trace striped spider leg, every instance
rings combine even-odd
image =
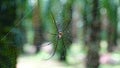
[[[64,43],[64,39],[63,35],[64,37],[64,32],[66,32],[66,30],[70,23],[68,23],[65,27],[65,29],[64,27],[62,31],[61,31],[58,29],[54,16],[52,12],[50,14],[51,19],[52,17],[52,22],[54,25],[56,29],[56,33],[55,34],[51,33],[49,34],[56,36],[55,41],[56,42],[52,44],[54,44],[54,49],[52,54],[48,59],[52,58],[55,54],[56,50],[57,50],[59,41],[61,40],[62,41],[63,49],[64,47],[63,51],[67,50],[66,49],[65,42]],[[69,40],[68,41],[69,43]],[[51,44],[51,43],[50,42],[50,44]]]
[[[53,13],[51,11],[50,16],[52,19],[52,23],[54,24],[56,31],[56,33],[50,33],[51,35],[56,36],[55,41],[54,39],[55,43],[53,43],[54,45],[54,49],[52,54],[48,59],[52,58],[54,56],[58,46],[59,40],[62,39],[63,35],[63,33],[64,32],[60,31],[59,30],[56,23]],[[51,44],[50,42],[48,45]]]

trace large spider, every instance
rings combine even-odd
[[[63,51],[65,51],[67,47],[66,48],[66,43],[67,43],[69,43],[67,42],[72,43],[71,38],[72,37],[68,37],[69,35],[66,34],[70,34],[69,33],[69,31],[67,29],[70,24],[71,23],[67,23],[65,26],[64,24],[65,28],[64,26],[63,30],[58,29],[54,16],[52,12],[51,11],[50,15],[52,19],[52,23],[53,23],[55,27],[57,32],[55,33],[49,33],[52,35],[56,36],[55,41],[57,42],[53,43],[54,47],[54,49],[53,53],[48,59],[52,58],[55,54],[56,50],[57,50],[59,41],[61,40],[62,41]],[[64,41],[66,37],[65,34],[66,35],[67,35],[68,38],[70,38],[66,40],[68,41]],[[49,45],[49,44],[48,43],[48,45]],[[67,44],[67,45],[68,45],[69,44]]]

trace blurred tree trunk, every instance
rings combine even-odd
[[[13,38],[14,36],[11,29],[13,28],[14,22],[16,18],[16,0],[11,0],[13,1],[9,0],[0,0],[0,68],[16,68],[16,65],[17,61],[16,63],[17,55],[17,51],[18,53],[17,47],[18,46],[14,45],[14,41]]]
[[[109,24],[108,31],[108,49],[107,47],[108,51],[109,52],[113,52],[114,51],[116,46],[117,46],[117,23],[116,26],[111,26],[113,25]]]
[[[16,23],[20,23],[15,26],[17,27],[14,27],[14,31],[15,37],[14,35],[15,39],[16,44],[14,44],[18,46],[20,51],[18,52],[23,53],[24,53],[23,45],[24,47],[24,45],[27,41],[26,37],[26,33],[24,25],[24,22],[23,24],[24,21],[20,21],[24,18],[26,17],[24,17],[25,15],[26,4],[27,0],[16,0],[17,6],[16,12],[17,18],[15,22]]]
[[[88,26],[87,15],[87,10],[88,6],[87,5],[87,1],[85,0],[83,12],[83,16],[84,24],[83,30],[84,40],[84,44],[87,45],[89,39],[88,38],[89,33],[88,32],[89,24]]]
[[[92,19],[91,24],[89,30],[90,28],[90,35],[88,45],[88,51],[86,59],[86,68],[98,68],[99,66],[99,56],[100,42],[100,26],[99,11],[99,7],[98,9],[99,5],[99,0],[92,0],[91,3],[93,4],[92,7]]]
[[[110,52],[114,51],[116,46],[117,46],[117,24],[118,26],[117,17],[117,6],[114,2],[113,0],[108,0],[110,1],[106,0],[106,4],[108,4],[104,7],[107,9],[107,14],[109,19],[108,32],[108,49],[107,47],[108,51],[109,52]]]
[[[63,46],[59,49],[61,49],[60,54],[60,58],[58,58],[62,61],[66,61],[67,52],[67,48],[68,50],[72,42],[73,38],[72,37],[72,32],[71,34],[72,30],[72,16],[73,2],[75,1],[71,0],[67,0],[67,1],[63,7],[63,12],[62,10],[63,14],[62,12],[63,16],[62,14],[63,18],[63,26],[62,24],[63,29],[64,30],[62,30],[64,34],[62,38],[64,40],[61,42],[61,46]]]
[[[92,18],[92,14],[90,13],[92,13],[92,9],[91,8],[93,7],[91,7],[89,2],[91,1],[84,0],[84,6],[82,14],[83,14],[84,25],[83,30],[83,34],[85,38],[84,39],[84,44],[87,45],[88,45],[88,44],[90,40],[89,36],[90,38],[90,29],[89,29],[92,21],[91,18]]]
[[[37,5],[35,5],[35,7],[33,11],[33,20],[34,34],[34,44],[36,48],[36,53],[38,53],[40,48],[40,45],[43,43],[44,39],[42,33],[43,33],[42,22],[40,12],[40,5],[39,0],[37,0]]]

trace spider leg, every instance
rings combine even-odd
[[[55,19],[53,14],[51,10],[50,12],[50,15],[53,21],[53,25],[54,24],[57,31],[58,34],[59,32]]]
[[[40,46],[38,47],[44,47],[49,45],[53,43],[49,42],[48,44]]]
[[[43,44],[41,47],[47,46],[51,44],[52,44],[52,42],[48,42],[48,44],[43,46]],[[56,38],[55,38],[51,41],[56,41]],[[39,41],[38,40],[38,42],[39,42]]]
[[[54,56],[57,49],[58,43],[58,38],[57,38],[54,50],[52,55],[47,59],[44,60],[49,60],[50,59]]]
[[[70,26],[71,22],[69,23],[67,23],[63,29],[63,33],[66,31],[69,26]]]
[[[48,32],[48,34],[54,35],[58,35],[55,33]]]

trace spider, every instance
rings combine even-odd
[[[65,33],[70,23],[67,23],[67,25],[65,25],[65,29],[64,27],[62,31],[58,29],[55,19],[52,12],[50,14],[51,19],[52,17],[53,22],[51,23],[53,23],[55,27],[57,32],[53,34],[54,33],[49,33],[52,35],[56,36],[55,40],[56,38],[56,42],[54,44],[55,47],[54,48],[53,53],[48,59],[52,58],[55,54],[56,50],[57,50],[59,41],[61,40],[62,41],[62,45],[64,49],[62,50],[65,51],[67,49],[65,45],[66,42],[64,42],[64,39],[66,38],[64,38],[66,34],[67,33]],[[70,38],[69,40],[66,41],[70,42],[71,42]],[[51,44],[50,42],[48,45]]]

